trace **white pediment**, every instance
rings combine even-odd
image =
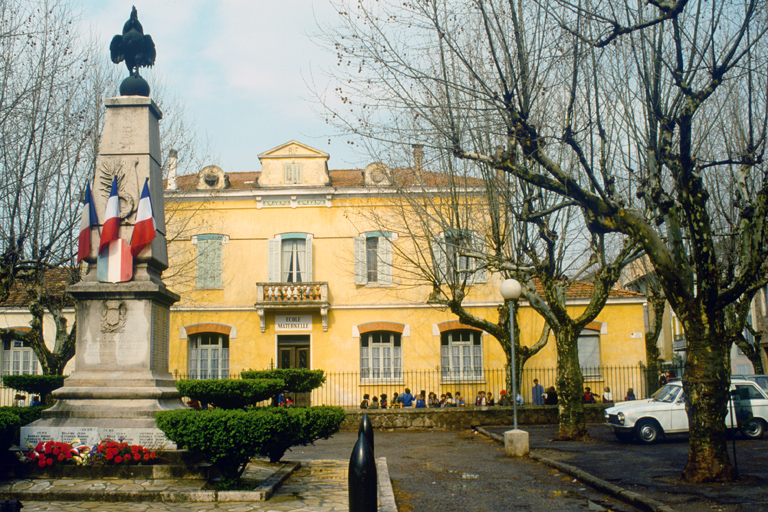
[[[328,154],[296,141],[291,141],[258,155],[262,168],[262,172],[259,178],[259,187],[297,187],[330,186],[330,179],[327,164],[329,158]]]
[[[260,161],[265,158],[323,158],[327,160],[330,155],[326,153],[294,140],[293,140],[257,155]]]

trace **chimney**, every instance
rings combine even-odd
[[[169,168],[168,171],[167,186],[167,190],[177,190],[177,185],[176,181],[177,175],[177,158],[178,152],[174,149],[170,149],[168,157],[168,164]]]
[[[423,145],[418,144],[416,145],[412,145],[413,151],[414,164],[415,170],[420,171],[422,170],[423,160]]]

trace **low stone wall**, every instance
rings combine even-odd
[[[347,411],[347,416],[340,430],[353,431],[358,429],[363,413],[367,412],[374,428],[386,429],[403,428],[432,428],[450,430],[461,430],[483,425],[513,425],[513,407],[468,407],[464,408],[389,409],[381,410],[372,409],[364,410],[359,409]],[[520,406],[518,410],[518,425],[557,424],[558,407],[554,406]],[[603,423],[605,406],[598,404],[585,406],[586,423]]]

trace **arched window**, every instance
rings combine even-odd
[[[600,339],[600,331],[593,329],[586,328],[581,331],[578,340],[578,350],[579,362],[584,378],[599,378],[601,374]]]
[[[24,341],[10,339],[3,342],[2,375],[37,375],[41,373],[38,359],[34,353],[32,348]]]
[[[229,378],[229,336],[221,333],[205,332],[189,335],[189,379],[224,379]]]
[[[360,334],[360,347],[361,379],[402,379],[402,348],[401,333],[388,331],[373,331]]]
[[[446,331],[441,334],[441,368],[443,380],[462,381],[481,379],[483,375],[482,337],[480,331],[463,329]]]

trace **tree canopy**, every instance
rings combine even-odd
[[[583,211],[585,226],[595,235],[616,233],[638,244],[647,256],[664,293],[685,329],[688,356],[684,376],[691,436],[689,458],[683,476],[690,481],[730,480],[735,476],[725,448],[725,422],[730,347],[744,330],[744,307],[766,281],[768,183],[764,159],[768,105],[765,1],[728,2],[618,2],[600,0],[587,4],[553,0],[527,2],[480,0],[466,1],[439,0],[427,2],[338,3],[340,23],[323,31],[325,43],[339,56],[338,67],[332,71],[343,106],[327,117],[375,149],[420,144],[458,159],[476,161],[562,199]]]

